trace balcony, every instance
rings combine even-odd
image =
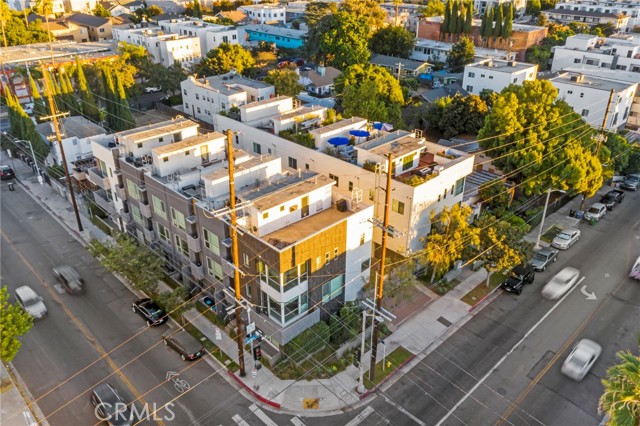
[[[108,214],[111,215],[115,214],[115,208],[112,201],[109,193],[103,189],[98,190],[93,192],[94,200],[96,204]]]
[[[120,214],[121,218],[125,225],[131,224],[132,222],[132,216],[130,212],[125,212],[122,210],[121,209]]]
[[[126,192],[124,186],[121,186],[119,185],[115,187],[115,191],[118,198],[122,199],[120,200],[125,200],[127,199]]]
[[[156,240],[156,236],[154,230],[152,229],[147,229],[146,225],[143,229],[143,232],[145,240],[147,243],[151,243],[155,241]]]
[[[87,170],[87,177],[89,181],[103,189],[108,190],[110,189],[110,182],[108,176],[104,175],[101,169],[97,167],[92,167]]]
[[[193,262],[190,262],[191,274],[196,280],[200,280],[204,279],[204,269],[202,265],[197,264]]]
[[[151,209],[149,204],[140,203],[139,206],[140,211],[143,217],[150,218],[151,218]]]
[[[196,253],[201,252],[201,248],[200,239],[198,236],[189,235],[187,238],[188,246],[189,250],[194,252]]]

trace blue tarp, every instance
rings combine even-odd
[[[350,141],[350,139],[346,137],[333,137],[328,140],[329,143],[336,146],[348,145]]]
[[[368,131],[364,130],[352,130],[348,132],[353,136],[358,137],[367,137],[371,134]]]
[[[379,122],[375,122],[374,124],[374,128],[378,130],[390,131],[393,130],[393,125],[386,123]]]

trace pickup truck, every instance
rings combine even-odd
[[[609,211],[613,210],[616,203],[621,203],[625,196],[625,192],[618,190],[612,190],[608,192],[601,198],[600,203],[604,204]]]

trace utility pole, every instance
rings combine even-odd
[[[51,116],[45,117],[41,117],[42,120],[50,119],[53,121],[56,137],[61,154],[64,171],[71,198],[71,200],[77,222],[78,230],[82,233],[83,228],[78,208],[72,183],[67,164],[66,157],[59,128],[58,117],[68,115],[67,113],[56,114],[56,110],[51,87],[49,87],[49,79],[45,77],[45,88],[51,112]]]
[[[244,333],[242,327],[242,317],[241,315],[243,308],[241,304],[242,298],[240,288],[239,259],[238,251],[237,228],[237,220],[235,196],[234,166],[233,145],[233,133],[229,128],[226,133],[227,139],[227,152],[229,167],[230,214],[231,218],[231,224],[230,228],[232,243],[233,260],[234,270],[234,282],[236,309],[235,308],[236,320],[236,337],[238,348],[238,362],[240,370],[240,377],[246,376],[244,358],[244,348],[243,337]]]
[[[387,173],[387,178],[385,196],[385,207],[382,228],[381,255],[379,275],[379,284],[375,296],[375,310],[380,312],[384,289],[384,281],[387,241],[389,230],[389,217],[391,189],[392,166],[393,168],[392,154],[388,154]],[[371,351],[371,358],[369,376],[370,381],[374,381],[379,329],[378,331],[379,320],[378,322],[374,316],[374,320]]]
[[[402,62],[399,62],[397,63],[398,67],[397,76],[397,81],[400,82],[401,72]]]

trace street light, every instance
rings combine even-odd
[[[546,201],[544,206],[543,213],[540,225],[536,242],[535,249],[537,250],[541,248],[540,243],[540,241],[544,225],[547,210],[551,192],[556,192],[566,193],[566,191],[557,189],[554,189],[548,188],[547,192]]]

